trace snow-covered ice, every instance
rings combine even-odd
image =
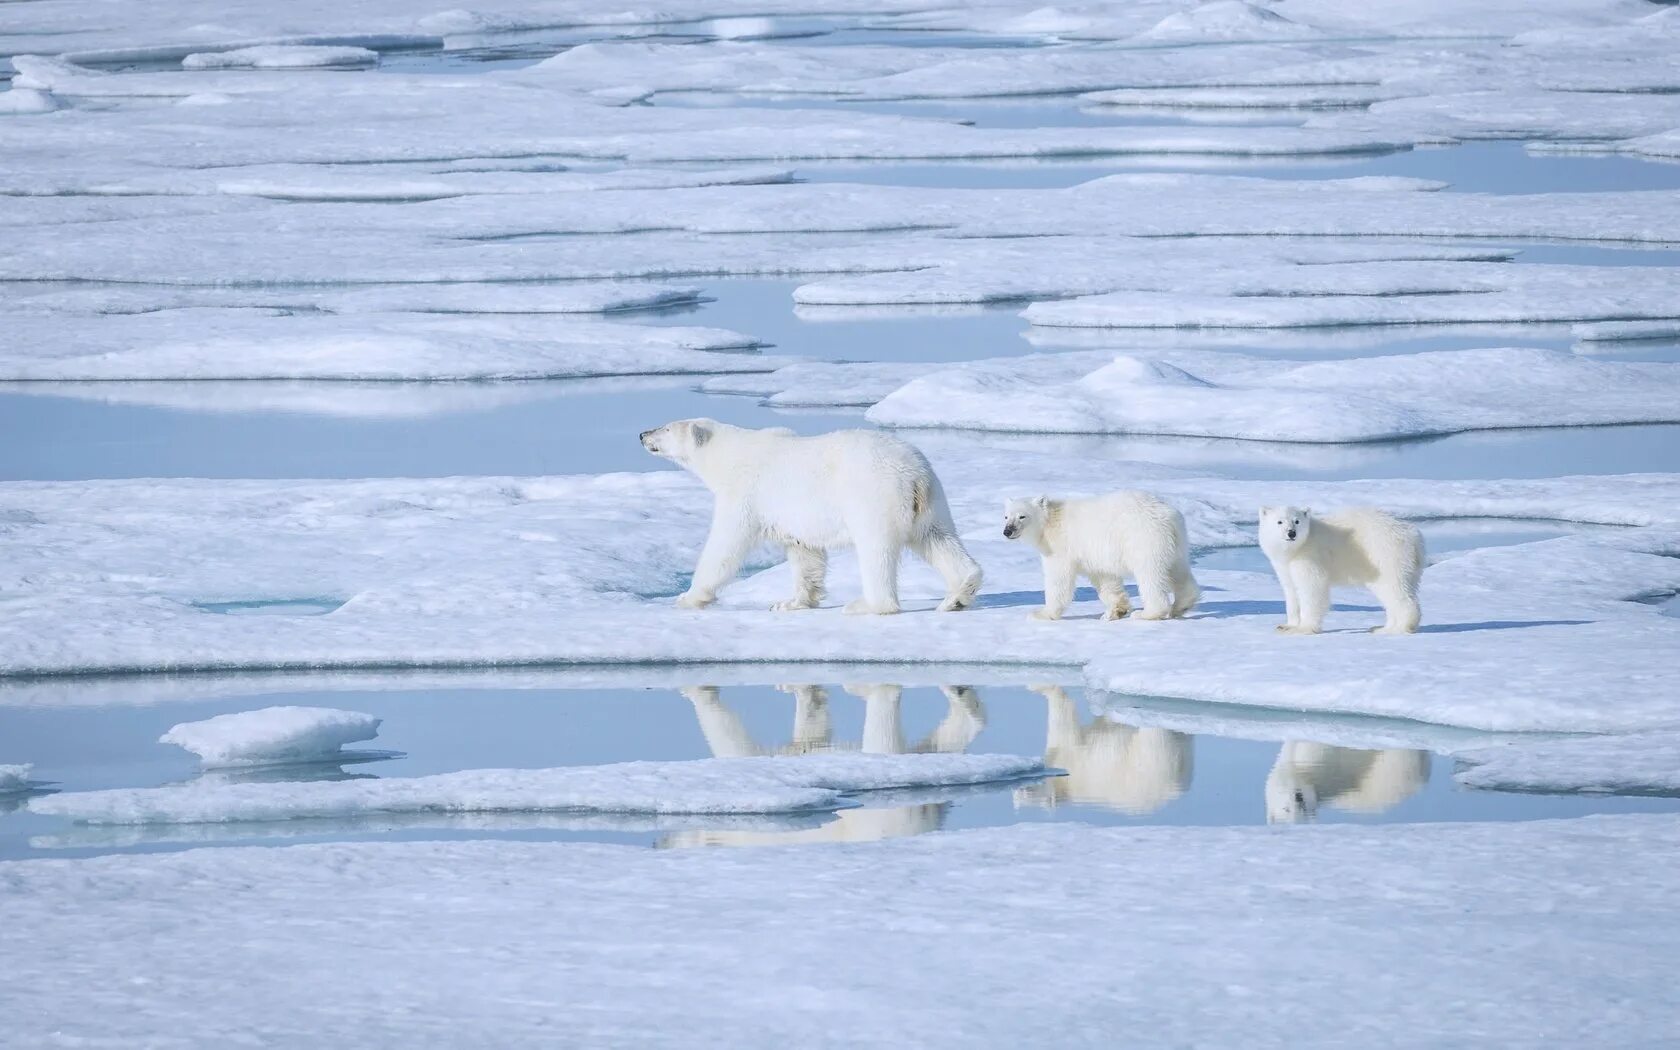
[[[1495,1044],[1649,1045],[1669,1040],[1680,1021],[1667,989],[1678,950],[1680,820],[1632,816],[1552,822],[1276,829],[1098,828],[1056,824],[926,836],[878,844],[766,850],[646,851],[606,845],[499,842],[354,843],[3,863],[7,933],[33,949],[16,959],[0,997],[16,1046],[76,1041],[305,1043],[330,1030],[354,1045],[458,1046],[462,1032],[492,1033],[500,1046],[786,1044],[1111,1045],[1115,1031],[1140,1030],[1163,1042],[1263,1047],[1436,1046],[1476,1031]],[[1334,993],[1302,973],[1333,966]]]
[[[743,351],[755,347],[752,337],[717,329],[635,325],[543,315],[353,314],[296,316],[283,309],[228,309],[197,307],[129,315],[38,315],[7,318],[13,344],[0,354],[0,378],[8,380],[250,379],[435,380],[543,378],[769,370],[786,361]]]
[[[1625,794],[1680,794],[1680,733],[1659,731],[1645,734],[1618,736],[1596,736],[1536,742],[1516,741],[1497,747],[1465,751],[1456,756],[1464,766],[1455,776],[1466,786],[1492,790],[1539,792],[1591,792]]]
[[[1074,352],[950,366],[912,380],[882,399],[867,413],[871,422],[898,427],[937,427],[1026,432],[1163,434],[1304,442],[1352,442],[1432,435],[1474,429],[1680,421],[1680,365],[1599,361],[1560,351],[1505,348],[1435,352],[1302,364],[1212,351],[1145,354]],[[866,390],[879,366],[862,366]],[[856,403],[844,386],[840,403]]]
[[[197,755],[204,767],[220,767],[327,761],[341,755],[344,744],[375,738],[382,719],[359,712],[317,707],[279,706],[252,711],[220,715],[201,721],[177,724],[160,738],[161,743],[173,744]]]
[[[766,612],[788,587],[778,555],[760,554],[714,610],[673,609],[704,535],[711,501],[694,479],[673,472],[531,479],[500,478],[334,482],[196,481],[17,483],[0,486],[0,510],[14,544],[5,568],[9,631],[0,637],[0,669],[10,674],[128,670],[836,660],[961,664],[976,660],[1085,669],[1091,684],[1112,691],[1327,711],[1361,712],[1496,730],[1633,730],[1680,721],[1680,630],[1656,607],[1630,599],[1680,590],[1680,560],[1671,556],[1680,530],[1680,475],[1631,475],[1515,481],[1258,482],[1199,477],[1169,468],[923,440],[949,493],[958,524],[989,577],[978,610],[936,615],[940,584],[920,563],[906,565],[902,590],[908,612],[895,618],[850,617],[833,608],[795,615]],[[1126,487],[1152,488],[1182,508],[1198,547],[1251,544],[1254,508],[1265,503],[1382,506],[1404,516],[1545,519],[1636,526],[1453,554],[1424,574],[1424,632],[1407,638],[1377,639],[1344,630],[1374,625],[1363,599],[1331,612],[1329,634],[1308,640],[1276,637],[1282,597],[1270,572],[1205,571],[1205,603],[1191,622],[1099,624],[1081,604],[1066,623],[1034,625],[1025,618],[1042,585],[1037,555],[997,535],[998,499],[1020,493],[1085,494]],[[202,603],[300,598],[343,602],[326,615],[216,616]],[[829,586],[836,605],[855,597],[857,570],[849,552],[834,557]],[[1312,653],[1311,677],[1279,656]]]
[[[222,51],[199,52],[187,55],[181,61],[182,68],[190,70],[227,69],[234,68],[263,69],[325,68],[352,69],[369,67],[378,64],[378,52],[362,47],[349,46],[261,45]]]
[[[178,787],[71,792],[32,801],[33,811],[89,824],[188,824],[348,818],[401,813],[481,813],[538,812],[633,814],[769,814],[832,810],[846,806],[848,794],[884,789],[984,783],[1044,775],[1042,761],[1013,755],[925,754],[824,754],[793,757],[718,758],[681,762],[641,762],[531,770],[474,770],[410,778],[269,783],[197,782]]]

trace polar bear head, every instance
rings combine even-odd
[[[1267,817],[1268,824],[1296,824],[1316,820],[1319,800],[1316,789],[1312,784],[1290,777],[1274,776],[1268,778],[1265,788]]]
[[[1304,507],[1277,506],[1259,508],[1259,534],[1262,547],[1272,549],[1286,549],[1296,547],[1305,542],[1309,534],[1311,510]]]
[[[720,426],[715,420],[704,418],[675,421],[641,433],[640,442],[651,453],[684,466],[691,465],[697,453],[711,441]]]
[[[1015,498],[1005,501],[1003,534],[1006,539],[1017,539],[1030,543],[1036,543],[1042,533],[1048,516],[1049,501],[1045,495],[1027,498]]]

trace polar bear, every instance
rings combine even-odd
[[[1307,507],[1262,507],[1259,512],[1259,542],[1285,592],[1286,622],[1277,629],[1290,634],[1318,634],[1329,607],[1331,586],[1352,584],[1368,586],[1384,606],[1386,623],[1374,633],[1403,634],[1416,632],[1421,615],[1417,594],[1426,558],[1421,534],[1416,527],[1375,508],[1354,508],[1315,518]]]
[[[1428,781],[1431,762],[1428,752],[1409,749],[1364,750],[1302,741],[1285,741],[1265,784],[1267,823],[1299,823],[1315,819],[1320,805],[1361,813],[1381,813],[1413,795]]]
[[[676,600],[680,608],[701,608],[715,601],[717,590],[733,579],[747,553],[762,541],[784,546],[794,577],[793,597],[771,607],[777,611],[812,609],[823,600],[828,550],[855,546],[862,576],[862,598],[847,605],[846,612],[888,614],[898,612],[897,575],[901,551],[908,546],[941,573],[948,588],[942,612],[971,606],[982,581],[982,572],[958,538],[942,488],[925,457],[916,448],[892,436],[869,430],[845,430],[804,438],[785,428],[748,429],[701,418],[673,422],[641,434],[641,443],[651,453],[672,460],[698,476],[714,494],[713,520],[689,589]]]
[[[1201,592],[1190,571],[1185,523],[1179,511],[1150,493],[1129,490],[1091,499],[1057,500],[1042,496],[1006,501],[1003,536],[1032,544],[1041,552],[1044,576],[1045,605],[1031,614],[1038,619],[1059,620],[1072,600],[1080,575],[1090,577],[1105,607],[1104,620],[1124,618],[1131,610],[1123,578],[1135,576],[1144,608],[1141,619],[1156,620],[1184,616],[1198,601]]]

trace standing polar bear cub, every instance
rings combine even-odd
[[[1315,518],[1307,507],[1261,507],[1259,514],[1259,544],[1270,561],[1285,593],[1286,622],[1277,629],[1290,634],[1318,634],[1329,609],[1332,585],[1366,585],[1380,601],[1386,613],[1385,624],[1374,632],[1396,635],[1416,632],[1421,614],[1417,595],[1426,558],[1421,534],[1415,526],[1374,508],[1355,508]]]
[[[1059,620],[1073,599],[1079,576],[1090,577],[1105,607],[1104,620],[1124,618],[1131,610],[1123,578],[1135,576],[1144,609],[1140,619],[1155,620],[1184,616],[1198,601],[1201,592],[1191,573],[1188,558],[1189,549],[1183,515],[1161,499],[1141,491],[1122,491],[1091,499],[1054,500],[1043,496],[1006,501],[1003,536],[1032,544],[1041,552],[1044,576],[1045,605],[1032,614],[1038,619]]]
[[[901,552],[908,546],[941,573],[949,590],[940,610],[956,610],[971,605],[982,581],[981,571],[958,538],[942,488],[924,456],[907,442],[871,430],[845,430],[804,438],[784,428],[746,429],[705,419],[676,421],[640,434],[646,450],[681,465],[699,477],[714,494],[713,520],[689,589],[676,600],[681,608],[701,608],[714,602],[719,589],[734,578],[745,556],[759,543],[770,542],[784,546],[795,584],[792,597],[771,607],[778,611],[814,608],[823,600],[828,551],[849,546],[857,548],[864,597],[847,605],[846,612],[888,614],[898,612],[897,575]]]

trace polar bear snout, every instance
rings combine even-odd
[[[1019,534],[1020,528],[1019,524],[1012,522],[1004,524],[1002,531],[1003,535],[1006,539],[1013,539]]]

